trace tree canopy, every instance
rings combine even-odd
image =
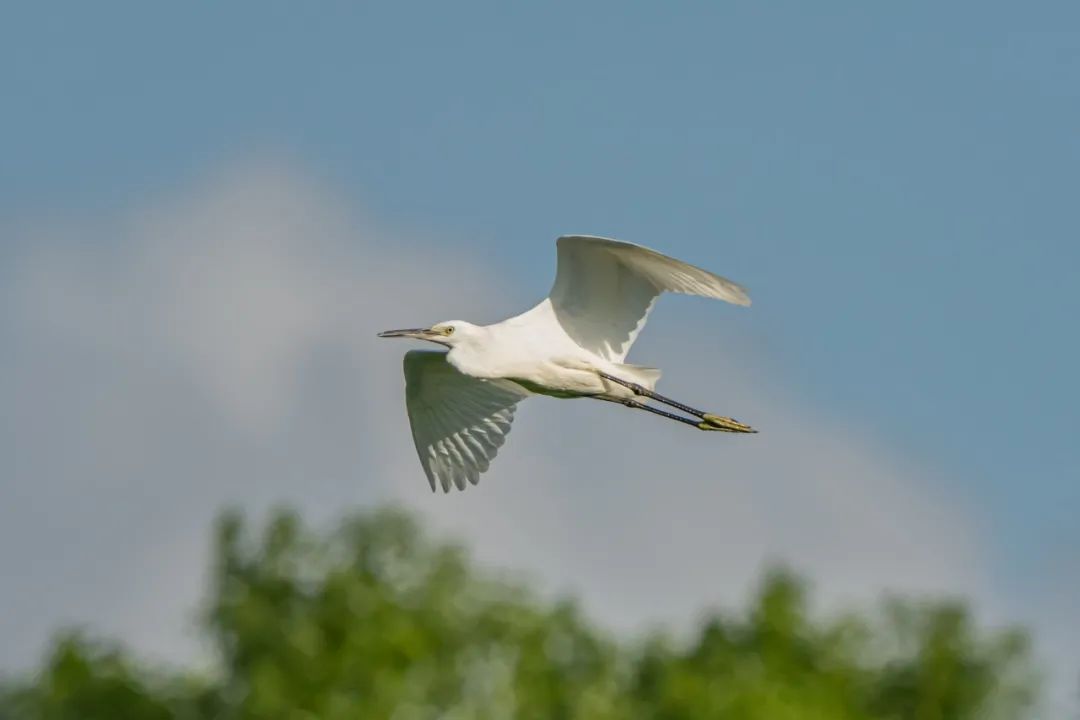
[[[355,516],[328,534],[307,530],[293,513],[279,512],[255,538],[238,515],[228,514],[219,522],[203,628],[217,652],[213,669],[201,672],[146,667],[118,645],[70,633],[59,636],[41,667],[31,677],[7,680],[0,695],[0,719],[86,720],[220,718],[451,720],[652,718],[670,720],[1006,720],[1027,718],[1037,696],[1025,634],[1017,629],[981,631],[962,602],[889,599],[877,612],[818,618],[809,609],[805,582],[782,569],[767,574],[744,614],[710,612],[689,639],[678,641],[659,631],[645,638],[617,638],[596,627],[572,601],[546,601],[525,586],[486,576],[474,568],[462,548],[428,539],[414,519],[399,510],[385,509]]]

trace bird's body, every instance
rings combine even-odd
[[[558,239],[558,272],[550,296],[526,312],[493,325],[480,326],[462,321],[450,321],[427,328],[384,332],[380,336],[426,339],[449,347],[448,353],[411,351],[405,355],[406,400],[418,453],[433,490],[440,484],[444,490],[476,483],[509,431],[516,403],[532,394],[566,398],[590,397],[644,409],[708,431],[755,432],[743,424],[691,408],[654,393],[660,370],[623,362],[658,296],[665,291],[695,294],[749,306],[749,298],[740,286],[714,274],[637,245],[592,236],[566,236]],[[639,397],[651,398],[701,419],[691,420],[640,402]]]
[[[525,313],[492,325],[480,327],[449,350],[445,358],[454,368],[466,375],[486,380],[509,380],[526,392],[557,397],[576,397],[605,395],[614,398],[633,397],[633,393],[626,387],[604,380],[600,373],[615,374],[653,389],[658,375],[658,371],[639,372],[640,368],[611,361],[577,344],[563,329],[557,320],[549,298]],[[655,372],[657,377],[652,379],[649,372]]]

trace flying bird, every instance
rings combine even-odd
[[[744,306],[751,305],[746,289],[729,280],[640,245],[594,236],[564,236],[557,239],[557,273],[550,295],[529,311],[486,327],[459,320],[441,322],[430,327],[384,331],[378,337],[405,337],[429,341],[447,347],[449,351],[409,351],[405,356],[406,404],[415,445],[432,490],[474,486],[492,462],[510,430],[517,403],[535,394],[561,398],[594,398],[645,411],[706,431],[753,434],[756,430],[733,419],[703,412],[654,392],[661,370],[623,362],[659,295],[666,291],[713,298]]]

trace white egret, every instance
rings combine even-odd
[[[406,337],[430,341],[450,348],[448,352],[412,351],[405,354],[406,403],[416,449],[433,492],[439,484],[445,492],[477,483],[509,433],[517,402],[532,395],[605,400],[648,411],[702,430],[752,434],[756,430],[732,419],[700,411],[653,392],[661,374],[659,369],[623,363],[628,351],[642,329],[657,297],[665,291],[715,298],[747,307],[751,302],[745,290],[736,283],[639,245],[594,236],[564,236],[557,239],[557,274],[550,296],[525,313],[485,327],[454,319],[425,328],[385,331],[379,337]],[[685,413],[688,417],[641,402],[643,397]]]

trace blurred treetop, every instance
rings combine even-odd
[[[1037,696],[1027,640],[1021,631],[980,632],[962,603],[888,600],[879,614],[822,619],[810,616],[804,583],[785,571],[769,573],[744,616],[709,615],[689,642],[677,643],[659,632],[638,643],[611,638],[584,618],[572,602],[545,602],[522,586],[481,576],[459,547],[431,542],[412,518],[394,509],[356,516],[325,536],[306,530],[292,513],[280,512],[256,539],[248,535],[239,516],[228,514],[218,525],[212,585],[203,627],[217,649],[217,670],[208,674],[144,668],[119,647],[71,634],[60,636],[42,667],[31,679],[9,680],[0,694],[0,719],[84,720],[222,718],[449,720],[651,718],[677,720],[1004,720],[1028,718]]]

